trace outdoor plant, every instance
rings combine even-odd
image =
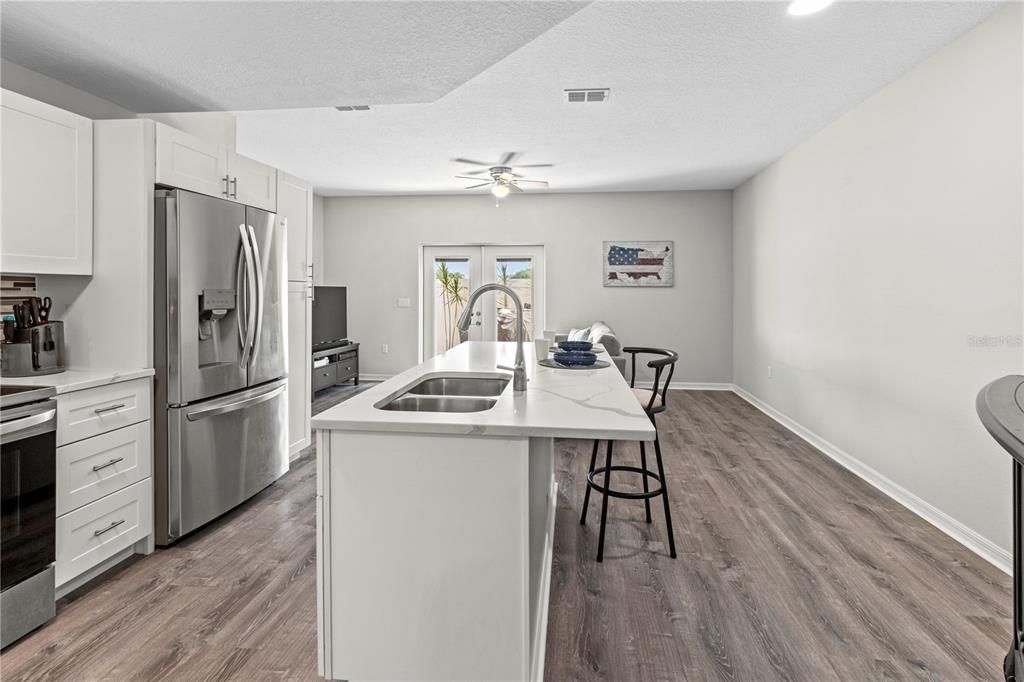
[[[463,274],[449,270],[446,263],[442,261],[438,267],[435,276],[441,287],[440,295],[442,304],[443,316],[446,339],[446,351],[461,343],[461,336],[455,324],[458,315],[461,311],[461,307],[465,302],[462,292],[463,284]]]

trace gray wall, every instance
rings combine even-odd
[[[566,329],[600,319],[607,321],[627,344],[663,346],[678,350],[681,357],[676,377],[679,382],[731,382],[732,217],[730,192],[652,192],[605,194],[526,194],[510,197],[497,209],[489,195],[400,197],[326,198],[323,264],[325,284],[349,286],[349,333],[361,343],[361,370],[371,374],[393,375],[417,363],[419,329],[417,308],[420,243],[540,243],[546,246],[547,329]],[[670,239],[675,241],[675,287],[640,290],[602,287],[602,241],[614,239]],[[397,308],[396,298],[412,298],[413,308]],[[390,344],[390,354],[381,354],[382,343]]]
[[[947,527],[1005,549],[1010,548],[1010,459],[986,434],[975,416],[974,398],[987,381],[1022,369],[1022,133],[1021,6],[1014,3],[827,127],[735,191],[735,383],[936,510]]]

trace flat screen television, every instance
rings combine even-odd
[[[313,350],[339,345],[347,338],[347,292],[346,287],[329,286],[315,286],[312,304],[312,346]]]

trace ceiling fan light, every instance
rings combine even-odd
[[[799,16],[812,14],[820,11],[826,8],[834,2],[834,0],[792,0],[789,5],[787,10],[790,15]]]
[[[500,199],[507,197],[510,192],[510,189],[507,184],[501,183],[495,183],[491,188],[491,193],[496,197]]]

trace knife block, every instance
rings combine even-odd
[[[0,344],[0,372],[6,377],[24,377],[59,373],[65,371],[65,348],[63,322],[53,321],[28,328],[18,329],[13,339]]]

